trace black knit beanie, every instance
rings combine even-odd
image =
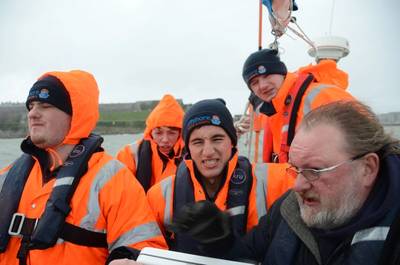
[[[72,109],[71,100],[68,92],[61,81],[55,77],[51,76],[45,76],[34,83],[32,87],[29,92],[26,102],[26,106],[29,111],[29,106],[30,102],[34,101],[38,101],[48,103],[54,106],[68,114],[72,116]]]
[[[183,121],[183,137],[186,147],[188,147],[189,140],[191,132],[196,128],[201,126],[208,125],[212,125],[220,127],[226,131],[228,135],[231,139],[233,145],[236,146],[237,142],[237,138],[236,131],[234,127],[232,116],[227,108],[223,99],[217,98],[219,99],[208,99],[200,101],[196,103],[185,113]]]
[[[279,74],[283,75],[287,75],[287,69],[284,63],[280,59],[278,55],[278,51],[271,49],[263,49],[253,53],[248,57],[243,66],[242,76],[244,80],[250,89],[250,80],[255,77],[259,75]]]

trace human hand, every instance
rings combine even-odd
[[[250,128],[250,117],[246,115],[243,115],[239,120],[234,123],[234,128],[235,126],[237,136],[239,137],[244,134],[248,132],[249,132]]]
[[[167,229],[177,233],[182,233],[187,234],[201,243],[211,243],[227,237],[231,234],[230,230],[229,215],[219,210],[214,203],[205,200],[194,203],[190,203],[185,205],[181,208],[171,224],[167,225]]]
[[[116,259],[112,261],[108,264],[111,265],[139,265],[142,263],[139,263],[133,260],[127,259]]]

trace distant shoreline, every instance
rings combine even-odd
[[[95,130],[98,134],[102,135],[133,134],[142,133],[145,128],[145,121],[148,115],[151,111],[157,105],[159,101],[155,100],[149,101],[140,101],[132,103],[119,103],[101,104],[99,105],[100,117]],[[24,138],[27,134],[27,111],[24,103],[0,103],[0,139]],[[392,112],[390,113],[382,114],[378,115],[380,122],[386,127],[400,127],[400,112]],[[178,101],[186,111],[192,104],[184,104],[182,100],[178,99]],[[235,119],[237,119],[242,115],[235,115]]]
[[[143,130],[132,128],[120,128],[116,127],[111,130],[106,130],[102,131],[96,130],[93,132],[100,135],[111,135],[136,134],[143,133]],[[0,130],[0,139],[13,139],[24,138],[28,135],[27,134],[26,132],[22,133],[18,133],[7,131],[5,132]]]

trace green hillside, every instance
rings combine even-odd
[[[145,121],[150,112],[149,110],[145,111],[141,111],[139,112],[131,111],[101,111],[100,114],[100,121]]]
[[[143,101],[132,103],[99,104],[100,116],[96,127],[95,132],[101,134],[114,134],[137,133],[143,132],[145,127],[145,121],[150,112],[158,103],[158,101]],[[27,113],[25,104],[21,103],[2,103],[0,106],[0,138],[16,138],[26,136],[27,132]],[[188,106],[183,104],[182,100],[178,100],[185,110]]]

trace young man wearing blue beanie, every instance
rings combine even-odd
[[[236,148],[237,138],[231,114],[222,99],[208,99],[197,102],[186,112],[183,122],[183,137],[187,151],[187,155],[178,167],[176,174],[163,180],[151,188],[147,194],[150,205],[154,212],[158,223],[167,239],[170,249],[193,254],[200,254],[198,247],[202,240],[194,240],[191,235],[185,234],[185,230],[200,227],[209,226],[208,232],[215,238],[222,238],[228,234],[225,226],[216,226],[212,225],[221,221],[231,224],[236,234],[243,235],[251,228],[258,223],[259,218],[266,213],[264,185],[265,176],[255,176],[252,167],[247,159],[239,156]],[[190,218],[193,211],[189,209],[195,204],[196,211],[207,211],[202,217],[191,221],[191,225],[183,227],[179,226],[180,221]],[[215,216],[215,212],[222,213]],[[174,220],[173,225],[169,224]]]
[[[298,69],[295,73],[288,72],[285,64],[281,61],[277,50],[268,49],[264,49],[253,53],[247,58],[244,64],[242,75],[244,80],[251,91],[254,94],[262,101],[257,100],[254,109],[260,110],[262,114],[266,115],[266,124],[264,130],[264,139],[263,158],[264,162],[277,162],[284,163],[288,160],[287,156],[291,142],[294,136],[295,129],[301,121],[303,116],[316,107],[335,101],[346,99],[351,100],[354,98],[346,91],[348,84],[348,74],[337,68],[335,60],[329,59],[322,59],[315,65],[311,65]],[[236,127],[239,134],[243,133],[243,128],[248,130],[248,120],[242,120],[243,126],[239,122]]]

